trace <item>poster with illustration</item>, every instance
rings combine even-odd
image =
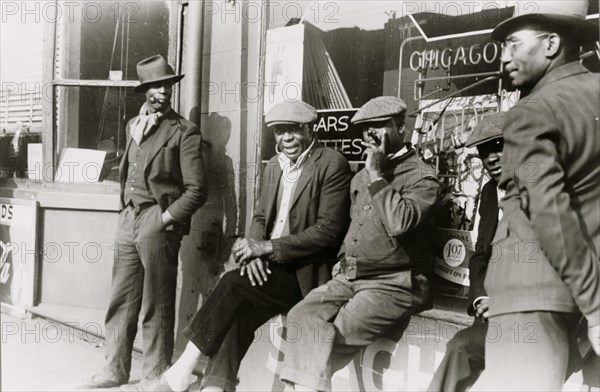
[[[37,203],[23,200],[0,198],[0,301],[2,305],[2,310],[19,315],[24,312],[25,307],[33,305],[34,295],[35,270],[37,253],[36,236],[37,212]]]
[[[267,36],[265,66],[265,74],[264,111],[265,113],[276,104],[285,100],[302,100],[303,63],[304,47],[304,24],[297,25],[277,28],[268,31]]]

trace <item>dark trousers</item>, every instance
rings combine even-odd
[[[285,312],[302,299],[302,295],[294,268],[272,264],[271,273],[263,286],[252,286],[247,276],[240,276],[239,270],[230,271],[224,275],[198,311],[189,325],[184,331],[184,335],[204,354],[210,357],[203,377],[202,386],[212,385],[222,387],[228,392],[235,390],[237,374],[242,359],[253,341],[255,330],[276,314]]]
[[[466,391],[476,382],[485,367],[485,347],[488,324],[477,319],[472,326],[460,331],[448,342],[445,356],[437,369],[427,390],[431,392],[438,391]],[[573,373],[582,369],[584,384],[595,387],[600,386],[599,375],[600,366],[599,359],[592,351],[583,360],[571,350],[565,379],[569,378]],[[494,335],[490,342],[495,344],[498,330],[497,325],[493,323]],[[532,329],[530,324],[528,333],[532,334],[530,343],[535,343],[535,328]],[[507,361],[512,360],[512,356],[504,359]],[[514,323],[511,332],[516,331]]]
[[[404,271],[354,280],[348,280],[345,274],[339,273],[339,263],[333,270],[334,278],[325,284],[313,290],[287,314],[286,339],[283,349],[285,357],[280,373],[281,381],[302,385],[318,391],[331,391],[331,378],[335,371],[346,365],[360,350],[375,341],[393,326],[405,322],[406,326],[410,317],[421,309],[429,294],[429,284],[425,276],[415,271]]]
[[[427,391],[465,391],[473,385],[485,367],[485,341],[488,324],[478,319],[476,319],[473,325],[460,331],[448,342],[446,352],[444,358],[437,369]]]
[[[543,311],[534,311],[499,315],[490,318],[486,339],[485,356],[486,368],[472,390],[539,391],[561,391],[566,378],[571,373],[568,369],[569,360],[577,356],[577,346],[573,332],[577,328],[578,314]]]
[[[105,353],[107,362],[105,373],[120,379],[129,379],[131,365],[131,356],[140,310],[143,315],[142,323],[144,356],[143,371],[144,378],[153,378],[159,375],[170,366],[173,352],[177,267],[181,236],[171,231],[165,231],[162,227],[161,210],[157,204],[138,213],[131,207],[126,207],[119,216],[114,253],[114,261],[110,301],[105,321],[106,325]]]

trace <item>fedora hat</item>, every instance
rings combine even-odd
[[[137,72],[140,84],[134,88],[134,92],[143,92],[148,85],[154,83],[164,81],[170,81],[173,83],[180,81],[185,75],[176,75],[172,68],[161,55],[155,55],[141,61],[137,65]]]
[[[588,0],[568,0],[564,1],[550,0],[545,1],[529,2],[521,1],[515,3],[513,17],[500,23],[493,31],[491,35],[494,40],[502,41],[517,27],[530,23],[546,25],[564,29],[567,31],[582,44],[597,41],[599,37],[599,29],[598,25],[585,19],[588,12]]]

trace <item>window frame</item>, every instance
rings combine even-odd
[[[56,151],[58,147],[58,136],[61,131],[58,127],[60,100],[57,99],[57,88],[66,87],[101,88],[111,87],[132,89],[140,84],[138,80],[82,79],[61,78],[56,76],[57,47],[59,28],[59,20],[45,22],[44,34],[42,86],[51,89],[51,95],[42,100],[42,172],[41,179],[34,180],[26,178],[16,180],[30,184],[36,183],[41,185],[41,189],[89,193],[112,194],[119,194],[121,185],[117,182],[99,182],[95,183],[55,182],[60,152]],[[181,59],[179,53],[181,44],[177,32],[180,28],[183,6],[187,1],[176,0],[167,2],[169,10],[167,47],[168,59],[176,62],[175,68],[179,70],[181,66]],[[180,87],[175,84],[173,94],[173,107],[177,110],[180,103]]]

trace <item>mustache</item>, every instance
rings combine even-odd
[[[163,104],[164,103],[170,102],[170,97],[166,96],[162,96],[157,98],[156,96],[153,96],[149,98],[149,102],[152,104],[159,103]]]

